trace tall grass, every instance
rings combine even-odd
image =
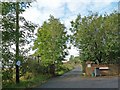
[[[12,89],[17,90],[23,90],[27,88],[32,88],[38,86],[36,85],[40,85],[48,80],[51,76],[51,75],[46,74],[48,75],[44,75],[40,74],[42,75],[38,75],[30,79],[26,80],[21,80],[19,84],[11,83],[6,83],[6,85],[3,85],[3,90],[14,90]]]

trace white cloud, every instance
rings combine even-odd
[[[86,10],[94,10],[96,11],[100,9],[101,8],[106,7],[112,3],[110,2],[117,1],[119,0],[103,0],[105,1],[101,0],[103,1],[99,0],[86,0],[88,1],[84,0],[63,0],[65,1],[61,0],[37,0],[37,2],[33,2],[32,5],[32,7],[28,8],[23,14],[25,18],[32,21],[36,23],[40,23],[48,19],[50,14],[53,15],[58,18],[64,17],[65,20],[71,17],[72,16],[74,15],[72,14],[77,15],[79,13],[81,13],[83,15],[89,11]]]
[[[37,2],[33,2],[32,5],[32,7],[28,8],[23,14],[24,17],[28,20],[33,21],[31,22],[36,23],[42,25],[43,21],[46,21],[49,17],[50,14],[56,17],[56,18],[60,18],[60,20],[66,25],[64,26],[70,27],[70,21],[75,19],[78,14],[81,14],[82,16],[87,15],[88,11],[91,10],[97,12],[95,11],[99,12],[101,10],[103,11],[107,9],[105,8],[110,8],[107,6],[111,5],[112,2],[117,2],[120,0],[37,0]],[[72,52],[71,53],[75,52],[74,54],[76,54],[76,52],[72,49]]]

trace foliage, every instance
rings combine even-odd
[[[71,22],[71,26],[72,26],[70,30],[75,34],[71,37],[71,39],[72,43],[80,50],[80,54],[81,60],[85,61],[88,60],[92,60],[96,62],[97,63],[110,63],[109,61],[111,61],[111,63],[114,63],[119,59],[119,55],[120,51],[119,47],[120,43],[118,42],[119,38],[118,23],[118,12],[115,11],[109,15],[108,14],[104,14],[104,16],[100,15],[97,14],[99,13],[92,13],[92,14],[88,16],[84,16],[83,19],[79,14],[78,17],[75,19],[76,20]]]
[[[72,54],[69,60],[71,60],[69,61],[75,64],[81,64],[80,57],[78,56],[74,57]]]
[[[48,80],[51,76],[47,74],[48,75],[44,75],[40,74],[42,75],[37,75],[37,76],[32,78],[28,80],[21,80],[21,82],[19,84],[11,83],[3,85],[3,90],[9,90],[13,89],[22,90],[28,88],[32,88],[38,86],[36,85],[40,85]]]
[[[42,26],[38,29],[37,35],[37,39],[35,40],[33,50],[36,50],[34,55],[36,56],[40,56],[41,58],[41,63],[44,65],[48,66],[52,64],[58,63],[60,64],[61,62],[67,54],[66,50],[64,50],[68,47],[66,47],[66,43],[68,38],[66,35],[65,26],[62,24],[61,23],[59,20],[60,19],[57,19],[52,16],[50,16],[50,20],[49,18],[47,22],[45,21]]]
[[[62,75],[67,72],[73,69],[74,68],[74,64],[72,63],[63,63],[65,64],[59,65],[60,66],[56,68],[56,75]]]
[[[16,12],[15,14],[16,7],[16,3],[10,2],[11,3],[6,2],[2,2],[0,3],[2,7],[2,22],[1,26],[2,34],[2,43],[1,41],[2,45],[2,64],[3,76],[6,76],[6,69],[7,67],[8,72],[11,73],[11,74],[7,74],[8,76],[6,78],[7,79],[9,79],[7,80],[14,78],[10,76],[12,78],[8,78],[9,76],[9,75],[13,74],[14,72],[11,70],[9,69],[11,68],[13,69],[15,66],[15,53],[16,47],[15,49],[16,39],[16,28],[15,24],[16,20]],[[19,32],[17,36],[19,37],[19,42],[20,40],[19,44],[20,50],[19,55],[20,53],[19,59],[22,61],[20,62],[24,62],[24,58],[26,54],[29,50],[31,48],[26,48],[24,47],[25,45],[30,43],[33,38],[34,32],[36,25],[30,22],[25,20],[24,17],[20,16],[19,19],[19,23],[22,23],[19,26]],[[26,3],[22,2],[20,3],[19,4],[19,8],[20,6],[19,12],[20,14],[25,11],[26,8],[30,6],[30,3]],[[22,7],[23,3],[26,7]]]
[[[22,64],[20,68],[21,70],[21,76],[26,76],[27,73],[32,73],[33,76],[35,76],[39,74],[46,74],[49,68],[37,62],[37,60],[29,59],[27,61]]]

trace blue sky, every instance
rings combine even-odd
[[[41,26],[43,22],[47,20],[48,19],[50,14],[60,19],[62,23],[64,23],[67,28],[69,29],[70,25],[70,21],[74,20],[77,16],[79,14],[83,15],[82,16],[82,17],[88,15],[88,11],[97,12],[100,14],[104,14],[105,12],[110,13],[114,10],[118,10],[118,1],[120,0],[36,0],[36,2],[33,2],[31,5],[33,6],[29,8],[23,13],[23,15],[27,20],[32,21],[32,22],[40,25]],[[70,49],[69,51],[71,55],[77,55],[78,53],[75,47],[72,47],[71,51]]]

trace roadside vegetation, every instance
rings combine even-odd
[[[67,44],[69,39],[69,35],[67,35],[67,32],[65,26],[60,21],[60,20],[51,15],[49,19],[42,24],[44,25],[40,26],[36,25],[29,21],[26,21],[25,18],[20,15],[21,14],[28,8],[30,7],[30,3],[29,2],[25,3],[1,2],[3,3],[0,3],[2,6],[2,46],[2,56],[1,61],[2,59],[2,85],[3,89],[15,88],[18,90],[17,88],[22,89],[22,88],[33,87],[46,81],[50,78],[61,75],[73,69],[74,65],[68,62],[68,63],[63,64],[62,62],[68,53],[68,48],[66,44]],[[30,55],[29,51],[34,49],[35,53]],[[30,42],[34,42],[34,45],[31,46]],[[16,64],[19,59],[20,63],[20,65]],[[34,32],[37,27],[37,33]],[[22,7],[23,3],[26,7]],[[23,24],[21,24],[17,23],[19,22]],[[27,47],[24,46],[27,45]]]
[[[78,15],[76,19],[72,21],[71,22],[71,26],[70,30],[74,33],[71,37],[71,40],[74,46],[78,48],[80,52],[80,59],[82,62],[86,62],[87,60],[92,61],[98,64],[105,63],[107,64],[114,63],[114,64],[119,63],[120,56],[120,47],[119,49],[120,44],[119,39],[120,39],[119,34],[120,36],[120,31],[118,30],[119,22],[119,15],[118,11],[113,11],[113,12],[109,14],[105,13],[104,15],[99,15],[99,13],[97,13],[89,12],[91,13],[87,16],[81,17],[81,15]]]
[[[117,73],[119,76],[119,72],[118,70],[120,62],[119,63],[120,57],[120,47],[119,49],[120,43],[119,41],[120,37],[120,31],[118,30],[119,24],[119,12],[117,11],[113,11],[113,12],[109,14],[105,13],[104,15],[99,15],[101,14],[97,13],[90,12],[88,16],[81,17],[81,15],[78,15],[76,19],[72,21],[71,22],[71,26],[70,30],[74,33],[73,34],[71,37],[71,41],[73,45],[79,49],[79,55],[83,68],[83,72],[86,72],[86,62],[89,61],[90,61],[98,65],[105,64],[107,66],[109,66],[110,70],[109,70],[112,76],[112,73]],[[111,67],[111,64],[114,64],[112,65],[117,67],[116,68],[115,70],[114,67]],[[91,70],[92,69],[88,70],[91,71]]]
[[[3,76],[3,80],[4,80],[2,84],[3,84],[3,90],[12,90],[10,89],[22,90],[27,88],[31,88],[39,86],[44,83],[47,82],[50,78],[54,78],[53,77],[48,71],[47,73],[47,68],[46,68],[42,66],[38,67],[40,68],[36,67],[34,67],[38,65],[39,64],[32,60],[29,60],[29,62],[27,62],[25,66],[27,66],[26,70],[24,66],[24,69],[22,66],[21,68],[20,83],[18,84],[16,84],[15,79],[15,72],[13,75],[11,79],[7,79],[9,75],[10,76],[11,75],[7,74],[6,73],[6,77],[4,76]],[[73,69],[75,65],[74,63],[69,61],[70,62],[67,62],[59,66],[55,71],[55,77],[62,75],[67,72]],[[5,81],[4,78],[6,78],[6,79]],[[14,68],[13,72],[15,70]],[[30,66],[27,65],[29,64]],[[22,70],[23,69],[25,70]]]
[[[0,4],[2,7],[2,22],[1,26],[2,32],[2,46],[0,46],[1,52],[2,57],[0,57],[2,64],[2,82],[3,86],[2,87],[7,90],[9,88],[14,88],[17,90],[25,88],[32,87],[39,85],[45,82],[50,78],[61,75],[73,69],[75,67],[74,66],[82,64],[83,65],[83,69],[84,71],[84,66],[86,61],[89,60],[93,61],[98,64],[103,63],[119,63],[120,56],[120,42],[117,40],[120,40],[118,28],[119,23],[118,22],[118,17],[119,13],[116,11],[110,14],[100,15],[97,13],[90,13],[89,16],[81,17],[81,15],[78,15],[76,19],[72,21],[71,22],[71,26],[70,30],[73,34],[74,35],[69,35],[64,24],[57,18],[51,15],[50,16],[48,20],[44,21],[42,25],[40,26],[26,20],[21,14],[25,12],[26,8],[29,8],[31,3],[27,2],[21,2],[15,3],[9,2],[1,2]],[[71,56],[69,61],[65,63],[61,62],[66,60],[65,59],[68,54],[69,55],[68,49],[72,48],[68,45],[71,44],[78,48],[79,52],[80,52],[78,57]],[[35,52],[32,54],[28,53],[32,50]],[[21,64],[16,64],[19,60]],[[37,33],[35,33],[35,30],[37,30]],[[22,6],[26,6],[27,7],[22,7]],[[30,44],[33,43],[32,45]]]

